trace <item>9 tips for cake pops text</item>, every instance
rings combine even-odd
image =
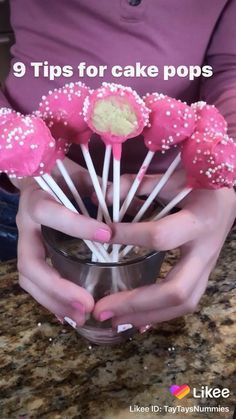
[[[154,78],[161,77],[166,81],[167,81],[175,77],[186,78],[192,81],[193,80],[200,77],[208,78],[213,76],[213,70],[211,66],[207,65],[202,66],[196,65],[181,65],[177,66],[171,65],[165,65],[161,68],[155,65],[146,65],[139,62],[135,63],[135,65],[126,65],[128,66],[115,65],[109,68],[107,65],[101,65],[97,66],[93,65],[89,65],[85,62],[80,62],[76,68],[70,65],[53,65],[46,61],[40,62],[32,62],[28,65],[22,62],[15,62],[12,67],[14,76],[18,78],[23,78],[27,72],[33,75],[33,77],[38,78],[43,77],[52,81],[61,77],[70,78],[76,75],[80,78],[86,77],[93,78],[97,77],[100,78],[104,78],[108,73],[117,79],[122,77],[129,78]]]

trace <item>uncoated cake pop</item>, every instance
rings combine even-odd
[[[84,117],[90,128],[95,132],[100,135],[105,144],[108,145],[120,144],[124,142],[129,138],[138,136],[142,131],[144,127],[148,122],[149,111],[142,100],[136,92],[129,87],[111,83],[103,83],[101,87],[92,92],[86,99],[84,105]]]

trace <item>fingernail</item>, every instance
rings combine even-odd
[[[152,328],[152,325],[150,324],[143,326],[139,328],[139,332],[142,334],[146,332]]]
[[[104,321],[109,319],[113,317],[114,315],[115,314],[111,311],[105,311],[101,313],[100,312],[99,319],[100,321]]]
[[[77,301],[73,302],[71,304],[73,308],[77,310],[82,314],[86,313],[85,312],[85,308],[84,305]]]
[[[111,236],[111,234],[109,230],[101,228],[102,229],[98,229],[95,233],[94,235],[94,239],[95,241],[108,242],[110,240]]]
[[[120,324],[122,325],[118,325],[117,328],[117,333],[121,333],[130,329],[134,327],[133,326],[132,324]]]
[[[64,318],[65,322],[66,322],[72,327],[75,329],[76,329],[77,325],[75,321],[70,318],[66,316]]]
[[[64,324],[64,320],[58,316],[56,314],[55,316],[60,323],[63,324]]]

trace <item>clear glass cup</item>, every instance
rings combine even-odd
[[[105,263],[91,262],[91,255],[82,241],[82,240],[68,236],[62,233],[47,227],[42,226],[42,231],[44,239],[52,264],[59,273],[65,278],[84,288],[90,292],[96,302],[105,296],[123,290],[131,290],[144,285],[152,284],[156,281],[164,258],[164,252],[150,251],[143,249],[136,248],[132,255],[128,255],[124,260],[118,263]],[[135,331],[135,327],[118,334],[111,326],[111,321],[98,322],[90,315],[83,327],[76,327],[79,334],[95,344],[114,344],[119,343],[131,337]]]

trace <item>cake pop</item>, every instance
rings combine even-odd
[[[58,159],[64,158],[67,148],[67,144],[64,140],[60,139],[56,142],[52,136],[50,131],[42,119],[36,116],[24,116],[19,114],[13,119],[8,121],[0,126],[0,171],[8,174],[9,177],[33,177],[42,188],[53,195],[61,203],[74,212],[78,212],[61,189],[50,175],[50,173]],[[89,241],[85,240],[85,242],[93,253],[95,253],[99,261],[106,262],[110,260],[102,245],[99,246]]]
[[[84,117],[90,128],[95,132],[99,134],[106,145],[112,145],[115,150],[115,157],[120,159],[120,145],[128,139],[138,136],[142,131],[144,127],[148,122],[149,111],[142,100],[136,92],[129,87],[111,83],[106,83],[104,82],[101,87],[92,92],[91,95],[86,98],[84,105]]]
[[[183,165],[186,171],[188,184],[191,188],[216,189],[223,187],[234,187],[236,176],[236,143],[225,134],[213,133],[210,134],[201,132],[195,132],[192,136],[183,146],[181,154]]]
[[[114,187],[113,196],[113,222],[119,222],[120,198],[120,164],[122,148],[122,143],[131,138],[138,136],[142,131],[144,127],[148,123],[149,111],[145,104],[136,92],[129,87],[125,87],[121,85],[110,83],[103,83],[101,87],[92,92],[86,99],[84,105],[84,118],[90,128],[95,132],[100,135],[106,147],[106,151],[110,153],[111,147],[113,154],[113,183]],[[104,164],[103,173],[109,173],[107,168]],[[105,155],[106,166],[109,164],[109,159]]]
[[[6,122],[10,121],[16,117],[16,116],[20,114],[16,112],[13,109],[4,107],[2,108],[0,108],[0,127],[6,123]]]
[[[194,189],[219,189],[224,187],[233,188],[236,184],[236,145],[234,141],[226,135],[215,133],[210,134],[195,132],[183,145],[181,153],[183,165],[186,171],[187,177],[187,186],[175,196],[156,216],[152,218],[152,221],[156,221],[162,218],[166,215]],[[133,246],[126,246],[119,255],[123,257],[131,250]]]
[[[144,98],[145,104],[150,110],[149,124],[144,128],[143,133],[145,145],[149,150],[134,181],[122,206],[120,212],[120,222],[127,210],[154,156],[155,152],[160,151],[164,153],[172,147],[177,145],[185,140],[192,135],[195,125],[195,115],[193,110],[186,104],[180,101],[162,94],[157,93],[147,94]],[[168,170],[152,192],[136,216],[134,221],[139,221],[156,197],[180,162],[180,152],[174,160]]]
[[[51,171],[57,159],[63,158],[66,150],[66,145],[64,141],[56,142],[52,136],[49,130],[41,118],[34,116],[25,116],[18,114],[0,125],[0,171],[7,173],[11,177],[16,177],[35,176],[42,175]],[[9,112],[7,115],[13,116]]]
[[[158,151],[164,152],[168,150],[172,147],[190,137],[194,131],[195,125],[195,118],[194,111],[185,103],[180,100],[175,99],[162,94],[154,93],[146,95],[144,99],[147,107],[151,110],[150,117],[150,122],[148,126],[144,128],[143,132],[145,144],[148,149],[155,152]]]
[[[191,105],[191,107],[195,113],[195,131],[206,133],[204,134],[217,133],[226,134],[228,126],[226,121],[215,106],[207,104],[206,102],[201,101],[195,103]]]
[[[63,138],[72,143],[83,144],[88,144],[92,133],[88,126],[84,120],[82,112],[84,101],[89,92],[89,88],[84,83],[78,82],[74,83],[72,82],[60,88],[57,88],[49,92],[47,96],[43,96],[39,106],[39,114],[46,123],[50,129],[52,134],[55,139]]]
[[[83,114],[83,107],[85,98],[92,92],[84,83],[77,82],[67,84],[61,88],[55,89],[49,92],[48,96],[43,96],[42,101],[39,106],[39,113],[45,121],[56,139],[65,138],[72,143],[79,144],[90,174],[98,200],[101,205],[104,217],[107,222],[111,221],[105,201],[88,148],[89,141],[92,133],[84,119]],[[58,167],[64,177],[69,183],[68,185],[83,213],[86,214],[86,209],[68,174],[65,174],[65,168],[60,163]]]

